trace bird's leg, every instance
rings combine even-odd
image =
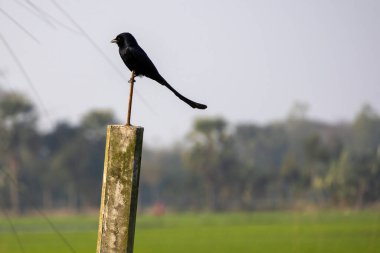
[[[126,125],[128,126],[132,125],[130,123],[131,114],[132,104],[133,91],[135,79],[135,71],[132,71],[131,77],[129,81],[130,85],[129,103],[128,108],[128,112],[127,121]]]

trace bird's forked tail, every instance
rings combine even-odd
[[[161,75],[160,78],[157,80],[156,81],[165,86],[170,90],[180,99],[186,103],[193,108],[200,109],[206,109],[207,107],[208,106],[200,103],[198,103],[193,101],[185,97],[175,90]]]

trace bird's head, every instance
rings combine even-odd
[[[122,33],[118,35],[117,36],[117,37],[111,41],[111,43],[115,43],[120,47],[125,47],[134,46],[138,45],[136,40],[133,36],[132,34],[128,33]]]

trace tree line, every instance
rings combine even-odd
[[[303,104],[296,104],[287,117],[282,120],[262,125],[251,123],[232,124],[220,117],[195,119],[191,132],[170,148],[160,149],[144,146],[140,181],[139,210],[147,210],[158,203],[173,211],[214,211],[267,210],[304,207],[343,207],[360,208],[377,203],[380,196],[380,116],[370,105],[364,105],[351,122],[329,123],[307,118],[307,107]],[[84,115],[77,125],[59,121],[49,132],[42,132],[37,128],[39,116],[32,101],[22,93],[0,90],[0,208],[20,212],[26,212],[36,209],[55,210],[65,209],[81,211],[99,207],[104,156],[106,125],[118,122],[112,111],[101,109],[93,110]]]

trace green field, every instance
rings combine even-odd
[[[135,253],[170,253],[203,252],[207,253],[256,252],[294,252],[305,253],[320,252],[327,253],[334,252],[355,253],[380,252],[380,212],[373,211],[351,212],[325,212],[308,213],[292,212],[272,212],[221,214],[191,214],[169,215],[161,217],[139,216],[137,224],[135,239]],[[25,252],[71,252],[64,243],[43,218],[31,217],[11,219]],[[91,216],[71,216],[69,217],[50,217],[51,220],[72,246],[76,252],[95,252],[97,235],[97,217]],[[0,253],[9,252],[13,253],[22,252],[9,220],[0,216]]]

